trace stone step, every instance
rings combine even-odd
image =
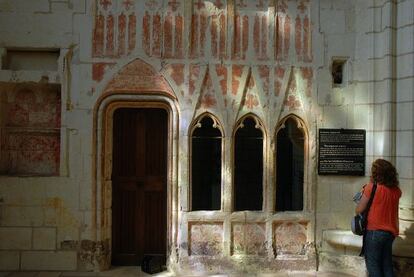
[[[141,271],[139,267],[120,267],[118,268],[114,268],[110,270],[101,272],[30,272],[0,272],[0,277],[90,277],[94,276],[99,277],[148,277],[152,276],[159,277],[354,277],[351,275],[334,272],[295,272],[293,271],[289,272],[269,273],[247,274],[249,273],[241,274],[226,274],[204,275],[175,275],[170,272],[163,272],[151,275]]]

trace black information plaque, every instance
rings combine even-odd
[[[365,172],[365,161],[366,131],[361,129],[319,129],[319,148],[318,171],[318,175],[347,175],[364,176]]]

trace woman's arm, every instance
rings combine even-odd
[[[369,197],[368,199],[365,195],[362,195],[362,196],[359,203],[358,204],[355,210],[355,213],[358,214],[363,212],[366,208],[369,201]]]

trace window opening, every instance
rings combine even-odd
[[[332,70],[331,75],[332,73],[333,86],[340,86],[344,84],[345,82],[345,78],[344,71],[345,69],[346,59],[334,59],[332,63]]]
[[[263,187],[262,183],[263,175],[263,136],[262,131],[259,127],[259,123],[251,117],[247,117],[240,124],[235,134],[235,138],[234,169],[235,173],[234,178],[234,208],[236,211],[249,210],[262,210],[263,198]]]
[[[200,210],[220,210],[221,206],[221,168],[222,138],[222,134],[218,127],[217,122],[207,115],[197,122],[191,138],[192,155],[191,159],[192,209],[193,211]]]
[[[277,139],[276,162],[277,167],[276,190],[276,211],[298,211],[303,210],[303,192],[304,170],[304,132],[298,128],[298,122],[290,117],[284,124],[277,134]]]

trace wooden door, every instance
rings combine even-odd
[[[167,159],[167,141],[168,137],[167,118],[167,113],[164,109],[148,108],[122,108],[115,111],[113,119],[113,144],[112,201],[112,265],[140,265],[144,254],[155,254],[166,255],[167,212],[166,199]]]

